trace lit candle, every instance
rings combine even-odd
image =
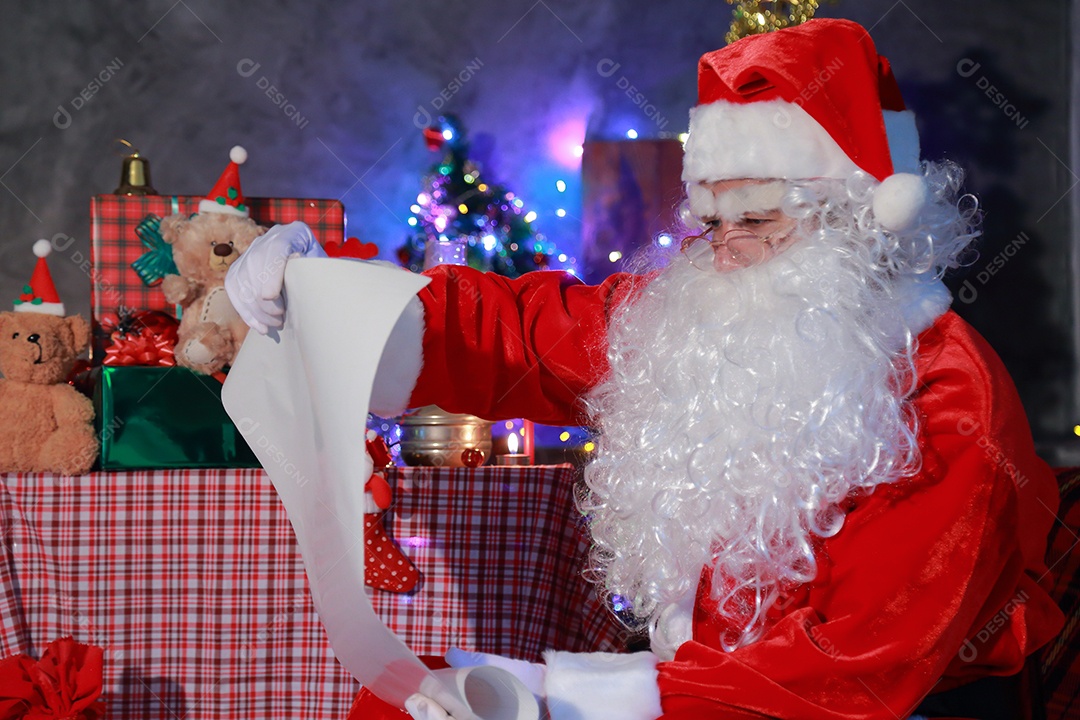
[[[507,438],[508,454],[505,454],[496,456],[496,464],[502,466],[525,466],[530,464],[530,460],[527,454],[517,452],[519,446],[517,433],[511,433]]]

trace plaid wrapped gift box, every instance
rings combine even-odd
[[[0,557],[0,657],[22,652],[37,655],[49,641],[66,635],[104,648],[104,695],[111,719],[245,719],[346,718],[358,686],[335,660],[313,606],[292,528],[267,476],[257,469],[192,471],[97,473],[73,478],[50,475],[0,475],[0,525],[5,551]],[[534,659],[548,647],[582,651],[615,649],[622,641],[621,633],[580,575],[587,549],[572,502],[573,471],[567,466],[550,467],[395,470],[389,478],[397,487],[387,526],[424,575],[420,589],[413,595],[373,594],[376,611],[418,654],[441,655],[449,645]]]
[[[91,198],[91,306],[95,343],[91,356],[92,364],[100,364],[104,349],[101,345],[101,323],[106,320],[116,321],[118,308],[175,311],[174,307],[168,305],[158,286],[147,286],[130,266],[147,251],[135,230],[150,214],[160,218],[171,214],[196,212],[203,196],[137,196],[99,195]],[[321,199],[247,198],[252,218],[261,225],[269,226],[300,220],[307,223],[320,243],[344,241],[345,211],[341,201]]]

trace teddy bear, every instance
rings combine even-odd
[[[0,472],[51,472],[66,475],[82,474],[90,469],[98,456],[98,441],[93,427],[94,411],[91,401],[65,382],[78,354],[87,347],[90,335],[89,324],[79,315],[64,317],[36,311],[30,306],[26,312],[0,312],[0,371],[4,376],[0,381]]]
[[[200,212],[191,216],[171,215],[163,218],[161,225],[162,238],[172,246],[173,258],[180,274],[165,275],[161,287],[167,301],[181,306],[182,310],[175,354],[177,364],[205,374],[213,374],[232,362],[244,340],[248,328],[232,306],[224,287],[224,280],[229,267],[251,243],[266,230],[248,217],[218,212]]]
[[[161,288],[167,301],[181,308],[175,359],[177,364],[202,373],[213,374],[232,362],[247,334],[247,326],[235,311],[224,288],[224,278],[230,266],[251,243],[267,230],[250,219],[250,211],[241,189],[239,167],[248,160],[247,150],[235,145],[229,152],[230,161],[212,189],[199,203],[197,213],[190,215],[173,214],[162,219],[160,229],[162,239],[171,246],[173,260],[179,273],[163,277]]]

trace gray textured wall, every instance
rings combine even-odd
[[[71,310],[88,313],[88,279],[75,260],[88,254],[88,198],[114,188],[120,171],[113,140],[120,136],[135,142],[153,162],[154,183],[163,194],[204,194],[221,171],[229,146],[242,142],[252,154],[242,178],[248,195],[341,197],[349,212],[351,233],[379,243],[388,256],[401,241],[408,207],[431,158],[412,122],[471,63],[483,63],[446,104],[482,139],[490,170],[526,197],[537,197],[543,229],[571,251],[579,241],[573,219],[557,225],[546,197],[555,177],[575,178],[559,153],[587,124],[598,135],[613,134],[633,123],[645,137],[657,134],[659,124],[618,87],[618,77],[628,78],[675,132],[685,129],[686,110],[695,100],[695,59],[722,44],[731,8],[721,0],[652,3],[611,0],[444,0],[440,2],[214,2],[207,0],[48,2],[8,2],[0,37],[3,103],[0,107],[0,298],[13,298],[33,265],[29,247],[34,238],[68,234],[76,241],[52,261],[53,272]],[[927,157],[950,157],[970,168],[970,186],[985,202],[988,234],[979,261],[950,283],[968,291],[957,307],[994,343],[1016,377],[1041,440],[1061,439],[1072,429],[1074,400],[1069,265],[1069,131],[1068,15],[1065,2],[839,0],[820,14],[853,18],[871,28],[880,50],[891,58],[908,101],[919,114]],[[302,118],[301,126],[259,88],[271,82]],[[621,64],[616,76],[603,77],[596,68],[606,58]],[[1003,94],[989,98],[984,89],[991,84]]]

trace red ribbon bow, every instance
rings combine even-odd
[[[105,320],[102,324],[110,333],[112,344],[106,349],[103,364],[111,366],[175,366],[174,351],[179,323],[175,318],[163,312],[157,311],[144,311],[121,316],[118,322]]]
[[[100,699],[103,681],[103,652],[101,648],[75,642],[71,636],[53,641],[37,661],[23,653],[0,660],[0,720],[100,720],[106,717],[106,703]]]

